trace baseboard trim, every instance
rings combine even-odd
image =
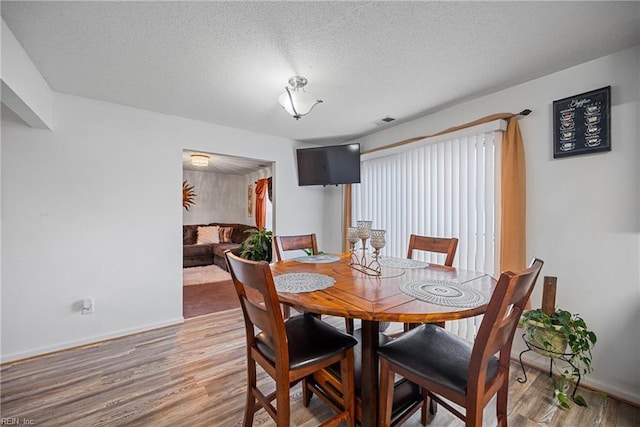
[[[160,322],[149,324],[134,328],[112,332],[110,333],[79,340],[71,341],[51,346],[42,347],[30,350],[0,356],[0,365],[22,362],[33,358],[45,356],[68,350],[97,344],[115,339],[163,328],[178,325],[184,322],[183,316]]]

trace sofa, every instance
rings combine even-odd
[[[250,235],[244,231],[250,229],[255,229],[255,226],[233,223],[213,223],[207,224],[183,225],[183,267],[189,267],[209,265],[214,264],[226,270],[228,270],[224,253],[228,248],[237,254],[240,244]],[[209,226],[228,227],[232,228],[228,241],[224,241],[225,239],[221,238],[219,243],[206,243],[198,242],[198,227],[211,227]],[[204,231],[210,231],[213,229],[207,229]]]

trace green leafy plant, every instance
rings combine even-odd
[[[567,409],[571,407],[565,385],[574,384],[582,374],[587,374],[592,371],[591,360],[591,351],[595,345],[597,340],[596,334],[587,327],[586,323],[580,316],[558,308],[549,316],[540,309],[535,309],[523,313],[520,322],[524,327],[527,339],[535,351],[550,357],[562,357],[570,363],[571,367],[561,367],[555,364],[560,378],[554,380],[554,395],[560,407]],[[585,399],[577,394],[572,400],[579,406],[587,406]]]
[[[312,256],[313,254],[313,252],[311,248],[305,248],[307,249],[302,249],[306,254],[308,256]],[[322,255],[326,253],[325,252],[319,250],[318,255]]]
[[[260,230],[254,228],[245,230],[245,233],[251,233],[241,244],[239,250],[240,256],[246,259],[257,261],[263,261],[271,262],[272,258],[272,232],[264,228]]]

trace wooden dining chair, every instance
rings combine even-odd
[[[498,426],[507,426],[507,407],[510,355],[514,335],[518,322],[532,291],[543,264],[543,260],[535,259],[529,268],[517,273],[509,272],[502,273],[490,299],[475,341],[471,343],[444,329],[432,324],[423,324],[378,349],[380,362],[379,426],[390,426],[394,379],[397,374],[422,387],[432,399],[464,421],[467,427],[482,427],[483,407],[497,394],[496,412]],[[464,414],[445,402],[443,398],[466,409]]]
[[[414,250],[444,254],[446,255],[443,266],[451,267],[455,258],[458,244],[458,238],[443,238],[424,236],[413,234],[410,235],[407,258],[413,260]],[[412,323],[404,323],[403,328],[405,332],[419,325],[418,324]],[[440,324],[440,326],[444,326],[444,324]]]
[[[315,232],[311,234],[303,235],[277,236],[275,238],[276,260],[281,262],[282,258],[282,253],[285,251],[310,249],[313,256],[319,253]]]
[[[409,418],[418,410],[422,408],[422,424],[426,423],[427,417],[426,395],[418,386],[399,376],[394,387],[392,411],[392,425],[398,425]],[[340,411],[344,406],[344,397],[340,389],[341,371],[337,363],[329,368],[314,374],[303,394],[303,403],[305,407],[309,406],[312,395],[315,394],[336,411]],[[354,335],[358,339],[358,343],[354,349],[355,383],[355,414],[357,422],[362,423],[362,362],[361,329],[356,329]],[[379,345],[381,346],[391,341],[392,338],[379,332]]]
[[[319,253],[316,236],[316,233],[304,235],[275,236],[276,261],[280,261],[283,259],[282,254],[286,251],[310,249],[312,255],[318,255]],[[353,334],[354,328],[354,323],[353,319],[345,318],[345,329],[348,333]],[[290,316],[290,310],[289,306],[284,306],[283,311],[284,317],[287,318]]]
[[[442,238],[423,236],[412,234],[411,233],[409,242],[407,258],[412,259],[414,250],[418,250],[436,253],[447,254],[443,265],[448,266],[452,266],[456,253],[458,242],[458,238]]]
[[[340,388],[346,397],[344,408],[323,425],[337,425],[342,422],[354,427],[354,346],[358,343],[355,338],[308,314],[291,317],[284,322],[269,263],[246,260],[226,250],[225,255],[234,285],[239,298],[245,323],[247,350],[247,388],[244,427],[252,426],[255,412],[263,407],[279,427],[290,427],[290,387],[303,380],[303,389],[307,388],[307,378],[339,362],[342,377]],[[267,396],[257,386],[257,363],[274,379],[277,389]],[[276,408],[271,402],[276,399]]]

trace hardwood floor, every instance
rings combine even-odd
[[[170,327],[1,366],[1,416],[5,425],[5,418],[19,418],[22,424],[38,426],[241,426],[243,417],[245,393],[245,349],[244,330],[240,309],[235,309],[189,319],[182,325]],[[640,409],[585,390],[580,390],[590,406],[564,411],[557,408],[551,400],[551,381],[545,373],[527,368],[529,380],[523,385],[515,379],[522,374],[518,364],[512,363],[509,408],[510,426],[604,426],[628,427],[640,425]],[[293,389],[292,424],[298,426],[315,426],[330,416],[329,409],[315,397],[310,408],[303,408],[300,385]],[[459,426],[464,425],[444,409],[439,409],[430,426]],[[263,410],[256,415],[254,426],[268,426],[275,425]],[[485,411],[485,426],[495,425],[494,405],[491,401]],[[260,372],[260,386],[268,388],[272,385],[266,374]],[[406,425],[411,427],[420,426],[418,413]],[[323,316],[341,328],[344,320]]]
[[[183,287],[183,317],[186,319],[212,313],[241,307],[232,281],[228,280],[219,282],[197,285]]]

